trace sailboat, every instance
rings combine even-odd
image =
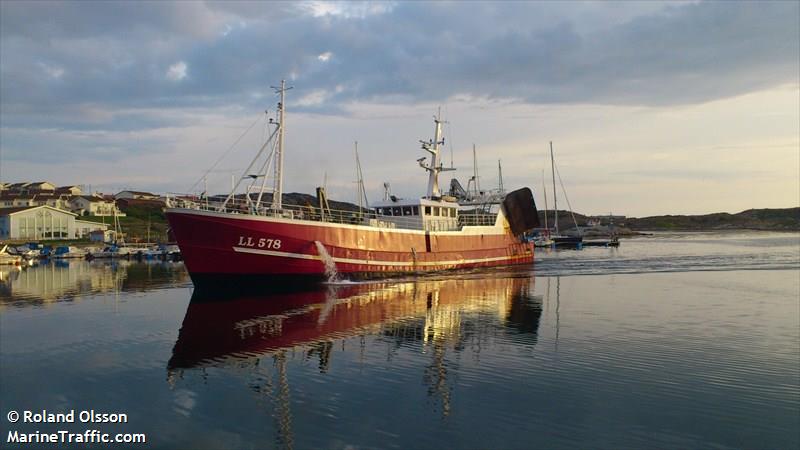
[[[525,232],[538,226],[538,215],[530,188],[522,188],[505,195],[498,211],[493,213],[459,211],[459,203],[440,192],[439,173],[446,170],[441,163],[440,150],[444,143],[441,116],[434,117],[434,138],[420,143],[429,156],[417,159],[418,165],[428,173],[427,194],[420,198],[405,200],[392,196],[361,211],[337,211],[309,206],[294,206],[283,203],[283,173],[286,94],[287,89],[284,81],[274,89],[279,96],[278,120],[270,119],[271,133],[228,196],[221,202],[209,202],[199,205],[167,208],[166,214],[193,282],[198,285],[251,278],[261,283],[286,283],[311,280],[325,281],[334,267],[341,277],[365,278],[446,270],[533,263],[533,245],[521,239]],[[264,199],[267,174],[274,172],[271,201]],[[245,195],[236,194],[239,185],[249,182]]]
[[[116,209],[115,207],[113,216],[114,224],[114,238],[113,242],[107,244],[102,250],[98,251],[89,252],[85,255],[90,259],[99,258],[128,258],[132,256],[142,255],[150,249],[143,247],[137,247],[131,246],[125,243],[121,229],[119,218],[116,214]]]
[[[559,227],[556,187],[555,181],[556,176],[553,147],[551,140],[550,145],[551,169],[553,184],[554,210],[555,234],[550,236],[553,247],[564,247],[581,248],[583,239],[582,235],[573,236],[561,235]],[[575,226],[580,234],[580,230],[578,227],[576,221]],[[562,191],[563,189],[563,182],[562,184]],[[570,213],[572,214],[571,208]]]
[[[550,229],[548,225],[547,214],[547,196],[543,169],[542,174],[542,178],[543,196],[545,203],[544,218],[545,222],[544,227],[544,233],[540,233],[533,241],[535,247],[544,248],[550,248],[554,246],[554,242],[551,238],[550,233]]]

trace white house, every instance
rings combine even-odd
[[[0,195],[0,208],[13,208],[37,206],[49,206],[60,209],[69,210],[69,198],[65,195],[55,195],[47,193],[41,194],[21,195],[16,195],[12,194],[4,195]]]
[[[85,238],[89,238],[92,232],[99,232],[106,233],[108,226],[107,224],[98,223],[94,222],[79,220],[75,219],[75,232],[74,236],[76,239]]]
[[[0,208],[18,208],[23,207],[36,206],[34,197],[28,196],[24,196],[4,195],[0,197]]]
[[[76,214],[49,206],[32,206],[30,207],[8,208],[0,209],[0,239],[29,239],[33,240],[52,239],[70,239],[83,237],[93,230],[105,230],[108,225],[79,221],[81,224],[76,224]]]
[[[70,206],[71,211],[81,216],[87,215],[98,216],[112,216],[116,214],[119,217],[125,216],[125,213],[121,212],[116,206],[114,201],[104,199],[103,197],[95,196],[76,196],[71,199]]]
[[[43,192],[54,192],[56,188],[54,184],[44,181],[39,182],[24,182],[11,184],[7,186],[9,192],[26,195],[24,194],[30,195]]]

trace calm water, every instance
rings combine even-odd
[[[540,253],[534,268],[500,270],[366,284],[347,283],[304,292],[259,292],[228,296],[194,290],[181,263],[74,262],[0,271],[0,444],[5,449],[9,430],[31,433],[57,430],[147,433],[147,448],[780,448],[800,447],[800,234],[747,233],[702,234],[663,234],[623,241],[621,248]],[[7,411],[44,410],[55,412],[90,410],[129,414],[128,424],[10,424]]]

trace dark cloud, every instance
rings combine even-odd
[[[546,3],[461,3],[333,4],[329,7],[355,9],[357,14],[311,14],[314,4],[258,2],[215,3],[177,2],[0,2],[0,109],[4,122],[53,121],[53,104],[64,113],[61,120],[80,122],[88,104],[102,108],[198,107],[235,104],[254,108],[264,106],[269,84],[291,76],[297,99],[315,93],[318,102],[307,101],[304,108],[330,111],[349,101],[441,101],[456,94],[537,103],[589,103],[649,105],[689,104],[723,98],[786,83],[798,83],[800,32],[798,2],[710,2],[662,5],[629,3],[602,4]],[[185,63],[185,77],[180,71],[169,74],[171,66]],[[146,119],[139,126],[153,126]]]

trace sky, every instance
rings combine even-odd
[[[264,141],[266,113],[274,115],[277,99],[271,87],[287,80],[285,131],[285,192],[311,192],[325,182],[331,199],[356,202],[354,145],[356,140],[369,200],[382,199],[384,181],[396,196],[411,198],[424,195],[428,177],[415,161],[426,154],[418,142],[432,138],[437,110],[446,121],[443,160],[459,170],[442,174],[440,184],[447,186],[452,175],[465,184],[473,172],[472,147],[476,148],[481,188],[497,187],[499,159],[505,188],[532,187],[539,208],[544,207],[543,183],[552,202],[549,151],[550,141],[567,195],[558,187],[559,204],[581,213],[626,215],[697,214],[800,206],[800,1],[726,2],[238,2],[21,2],[0,0],[0,182],[49,180],[59,185],[78,184],[110,194],[127,188],[164,193],[227,192]],[[197,183],[211,166],[205,183]]]

